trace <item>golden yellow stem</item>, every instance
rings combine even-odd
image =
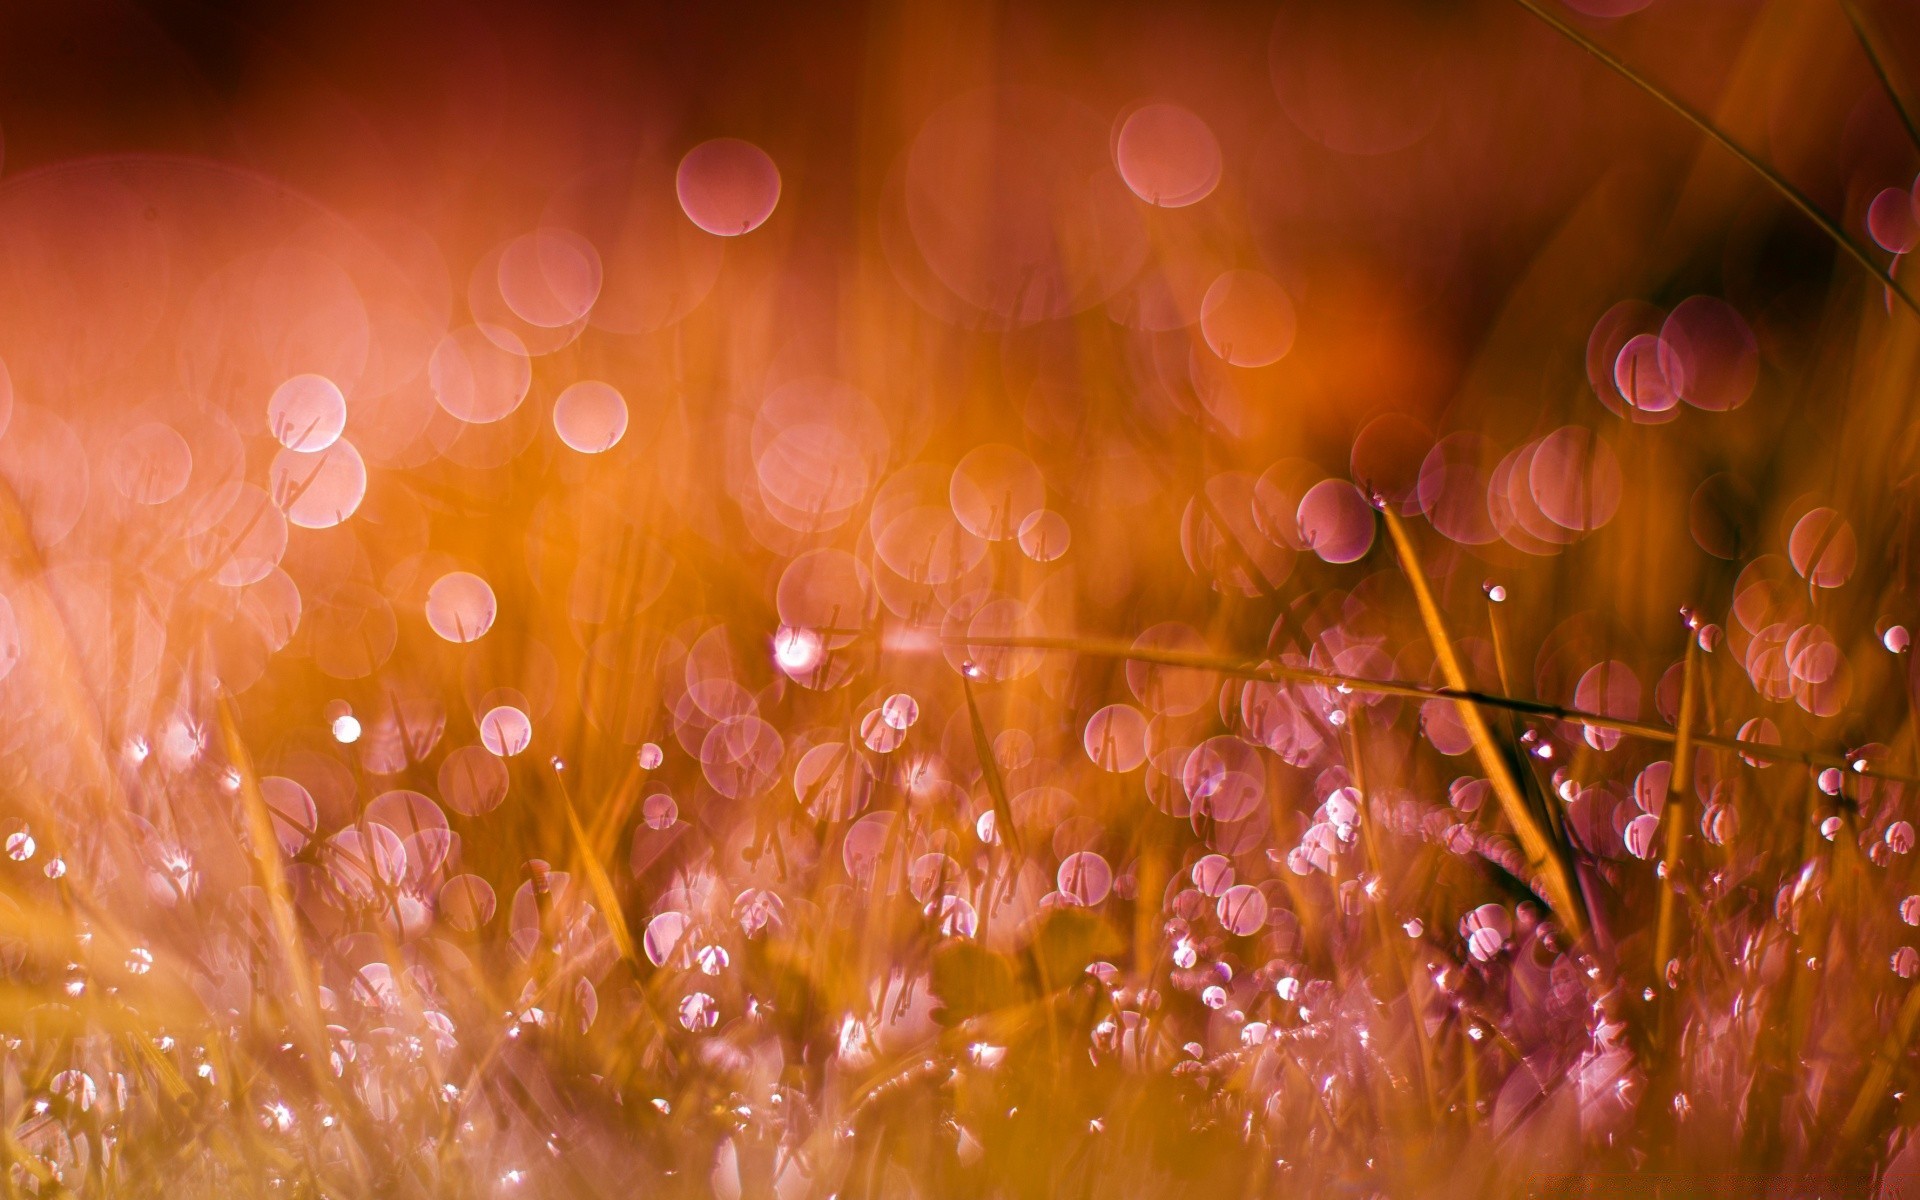
[[[1480,764],[1519,843],[1529,870],[1545,893],[1544,899],[1575,940],[1586,940],[1589,931],[1585,911],[1565,860],[1526,802],[1510,764],[1475,702],[1458,698],[1456,708],[1471,737]],[[1469,684],[1405,526],[1389,506],[1380,510],[1414,595],[1438,663],[1449,687],[1465,693]]]

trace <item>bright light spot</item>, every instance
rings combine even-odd
[[[782,626],[776,633],[773,640],[773,648],[776,665],[789,675],[805,674],[818,666],[824,655],[824,649],[819,635],[810,630]]]

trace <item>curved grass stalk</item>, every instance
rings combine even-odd
[[[1870,36],[1863,16],[1854,0],[1838,0],[1839,5],[1853,30],[1863,52],[1912,142],[1920,148],[1920,125],[1916,125],[1912,110],[1901,94]]]
[[[1887,1089],[1895,1068],[1903,1057],[1920,1019],[1920,988],[1907,994],[1879,1054],[1875,1058],[1848,1112],[1841,1130],[1839,1142],[1842,1151],[1858,1139],[1876,1110],[1888,1100]]]
[[[1017,853],[1021,852],[1019,836],[1012,817],[1007,789],[983,722],[974,693],[971,679],[962,674],[962,683],[973,743],[994,808],[997,836],[1003,839]]]
[[[1455,706],[1469,733],[1481,765],[1518,840],[1531,874],[1546,888],[1546,900],[1577,940],[1586,940],[1590,931],[1589,916],[1562,843],[1542,823],[1520,788],[1512,764],[1487,723],[1479,705],[1466,699],[1455,699]],[[1412,590],[1440,669],[1453,690],[1466,691],[1466,676],[1403,522],[1388,504],[1380,510]]]
[[[239,775],[241,804],[246,832],[246,843],[265,895],[272,935],[287,969],[293,993],[289,1006],[309,1075],[319,1095],[329,1098],[343,1114],[354,1111],[344,1104],[340,1089],[324,1069],[330,1047],[324,1026],[318,986],[295,909],[291,887],[282,864],[282,851],[249,749],[241,733],[230,695],[223,690],[214,696],[216,716],[226,753]],[[359,1120],[348,1117],[355,1144],[354,1167],[365,1182],[367,1163],[364,1158],[375,1144]]]
[[[1757,174],[1794,207],[1816,224],[1844,253],[1869,272],[1914,314],[1920,317],[1920,301],[1888,271],[1875,262],[1867,250],[1780,173],[1719,129],[1709,118],[1635,70],[1564,19],[1548,11],[1535,0],[1513,0],[1599,62],[1689,122]]]
[[[1657,988],[1666,978],[1666,965],[1671,957],[1675,930],[1677,871],[1687,821],[1686,808],[1692,761],[1693,726],[1697,715],[1699,642],[1690,638],[1684,660],[1679,720],[1663,818],[1665,839],[1663,857],[1664,872],[1656,928],[1653,974]],[[1657,1038],[1664,1038],[1666,1027],[1663,1019],[1655,1030]],[[1662,1018],[1669,1012],[1670,1005],[1663,1003],[1659,1012]]]
[[[566,818],[572,858],[577,861],[601,910],[618,954],[638,970],[641,956],[626,919],[621,900],[601,859],[601,849],[581,821],[557,764],[551,768]],[[641,990],[638,1006],[654,1027],[668,1056],[677,1063],[679,1056],[674,1052],[665,1021]]]
[[[1495,708],[1550,721],[1588,726],[1658,743],[1677,744],[1680,731],[1657,723],[1618,719],[1569,707],[1451,687],[1428,687],[1396,681],[1374,679],[1229,656],[1140,647],[1118,640],[1036,636],[993,637],[954,635],[941,639],[944,644],[1070,652],[1170,666],[1195,668],[1246,679],[1302,683],[1342,691],[1422,700],[1451,700],[1482,708]],[[1837,753],[1693,732],[1689,735],[1692,745],[1728,751],[1747,758],[1841,770],[1849,774],[1920,786],[1920,776],[1894,771]]]

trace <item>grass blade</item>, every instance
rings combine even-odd
[[[1533,0],[1513,0],[1619,76],[1628,81],[1692,124],[1767,182],[1779,194],[1816,225],[1843,251],[1883,284],[1913,313],[1920,316],[1920,302],[1893,276],[1873,260],[1865,248],[1781,174],[1731,138],[1703,114],[1644,76],[1565,20]]]
[[[1649,722],[1619,719],[1570,707],[1452,687],[1427,687],[1399,681],[1374,679],[1227,655],[1141,647],[1115,640],[1045,636],[998,637],[968,634],[942,639],[945,643],[987,647],[1051,650],[1172,666],[1194,667],[1239,678],[1289,682],[1426,701],[1437,699],[1452,700],[1554,722],[1590,726],[1649,741],[1672,744],[1679,738],[1677,729]],[[1871,762],[1851,761],[1846,754],[1695,732],[1691,733],[1691,743],[1773,763],[1794,763],[1809,767],[1841,769],[1865,777],[1920,786],[1920,775],[1897,772]]]
[[[1916,147],[1920,147],[1920,126],[1916,125],[1912,109],[1895,84],[1867,29],[1865,19],[1854,0],[1839,0],[1839,4],[1854,32],[1859,44],[1909,137]]]
[[[1016,854],[1023,853],[1013,821],[1004,780],[986,732],[969,676],[963,673],[962,682],[976,754],[980,760],[984,780],[993,803],[997,835],[1004,839]]]
[[[1486,722],[1479,705],[1465,699],[1457,699],[1456,708],[1471,737],[1477,757],[1516,836],[1529,867],[1547,894],[1543,897],[1576,940],[1586,940],[1590,929],[1585,908],[1562,848],[1544,828],[1522,794],[1511,763]],[[1467,679],[1404,524],[1389,506],[1380,510],[1412,590],[1437,661],[1450,687],[1463,692],[1468,688]]]
[[[1690,635],[1682,672],[1682,691],[1668,793],[1662,813],[1665,837],[1663,857],[1664,868],[1657,921],[1653,970],[1656,987],[1661,987],[1666,977],[1666,965],[1672,957],[1676,908],[1676,874],[1687,822],[1687,793],[1690,783],[1693,749],[1693,725],[1698,713],[1698,639]],[[1664,1017],[1669,1006],[1663,1005],[1661,1011]],[[1663,1021],[1659,1033],[1665,1032]]]

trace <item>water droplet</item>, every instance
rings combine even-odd
[[[1177,941],[1173,953],[1173,959],[1176,965],[1183,969],[1191,969],[1197,961],[1197,950],[1189,939],[1183,937]]]
[[[1104,857],[1094,851],[1079,851],[1066,857],[1061,863],[1056,874],[1056,884],[1061,895],[1076,906],[1095,906],[1105,900],[1111,890],[1114,873]]]
[[[1473,957],[1478,961],[1487,962],[1498,956],[1505,944],[1505,938],[1499,930],[1491,927],[1481,927],[1473,930],[1468,937],[1468,948]]]
[[[589,380],[574,383],[564,390],[556,400],[552,416],[552,423],[561,441],[572,450],[585,455],[599,454],[610,449],[621,440],[628,428],[629,414],[625,400],[617,389],[604,382]]]
[[[318,453],[333,445],[343,432],[348,416],[346,401],[339,387],[325,376],[305,373],[286,380],[272,394],[267,408],[268,427],[277,441],[288,450],[304,453]]]
[[[1211,898],[1219,897],[1234,884],[1236,873],[1229,859],[1220,854],[1209,854],[1196,861],[1190,870],[1189,877],[1202,894]]]
[[[736,237],[755,230],[771,216],[780,198],[782,183],[777,165],[760,147],[739,138],[723,137],[700,143],[687,152],[676,170],[675,191],[683,212],[698,228],[720,237]]]
[[[905,693],[897,693],[885,699],[879,710],[882,718],[887,725],[897,730],[905,731],[913,726],[919,718],[919,707],[916,700],[910,695]]]
[[[790,676],[806,675],[819,666],[824,655],[824,646],[820,635],[810,630],[783,626],[775,632],[773,640],[773,654],[776,665]]]
[[[905,737],[905,732],[887,721],[882,710],[877,709],[867,713],[861,723],[861,739],[868,749],[877,754],[890,754],[901,745]]]
[[[1909,853],[1915,846],[1915,829],[1909,821],[1899,820],[1894,822],[1888,827],[1884,836],[1886,845],[1893,853],[1903,855]]]
[[[517,707],[502,705],[491,709],[480,719],[479,728],[482,744],[487,751],[498,757],[512,757],[526,750],[531,741],[532,727],[529,717]]]
[[[642,818],[647,827],[656,831],[671,828],[677,820],[678,816],[677,804],[671,796],[663,793],[655,793],[645,798],[642,803]]]
[[[496,597],[490,585],[478,575],[463,570],[444,574],[430,586],[425,605],[425,617],[434,632],[449,643],[462,644],[478,640],[492,628],[498,613]]]
[[[1630,820],[1622,836],[1627,849],[1637,858],[1646,859],[1652,856],[1659,823],[1659,816],[1644,813]]]
[[[1037,510],[1030,513],[1022,520],[1016,537],[1022,550],[1034,562],[1050,562],[1058,559],[1068,550],[1071,540],[1071,531],[1066,519],[1058,513],[1046,510]]]
[[[1235,936],[1249,936],[1257,932],[1266,924],[1271,909],[1266,897],[1257,887],[1250,884],[1240,884],[1226,890],[1216,903],[1216,917],[1225,931]]]

